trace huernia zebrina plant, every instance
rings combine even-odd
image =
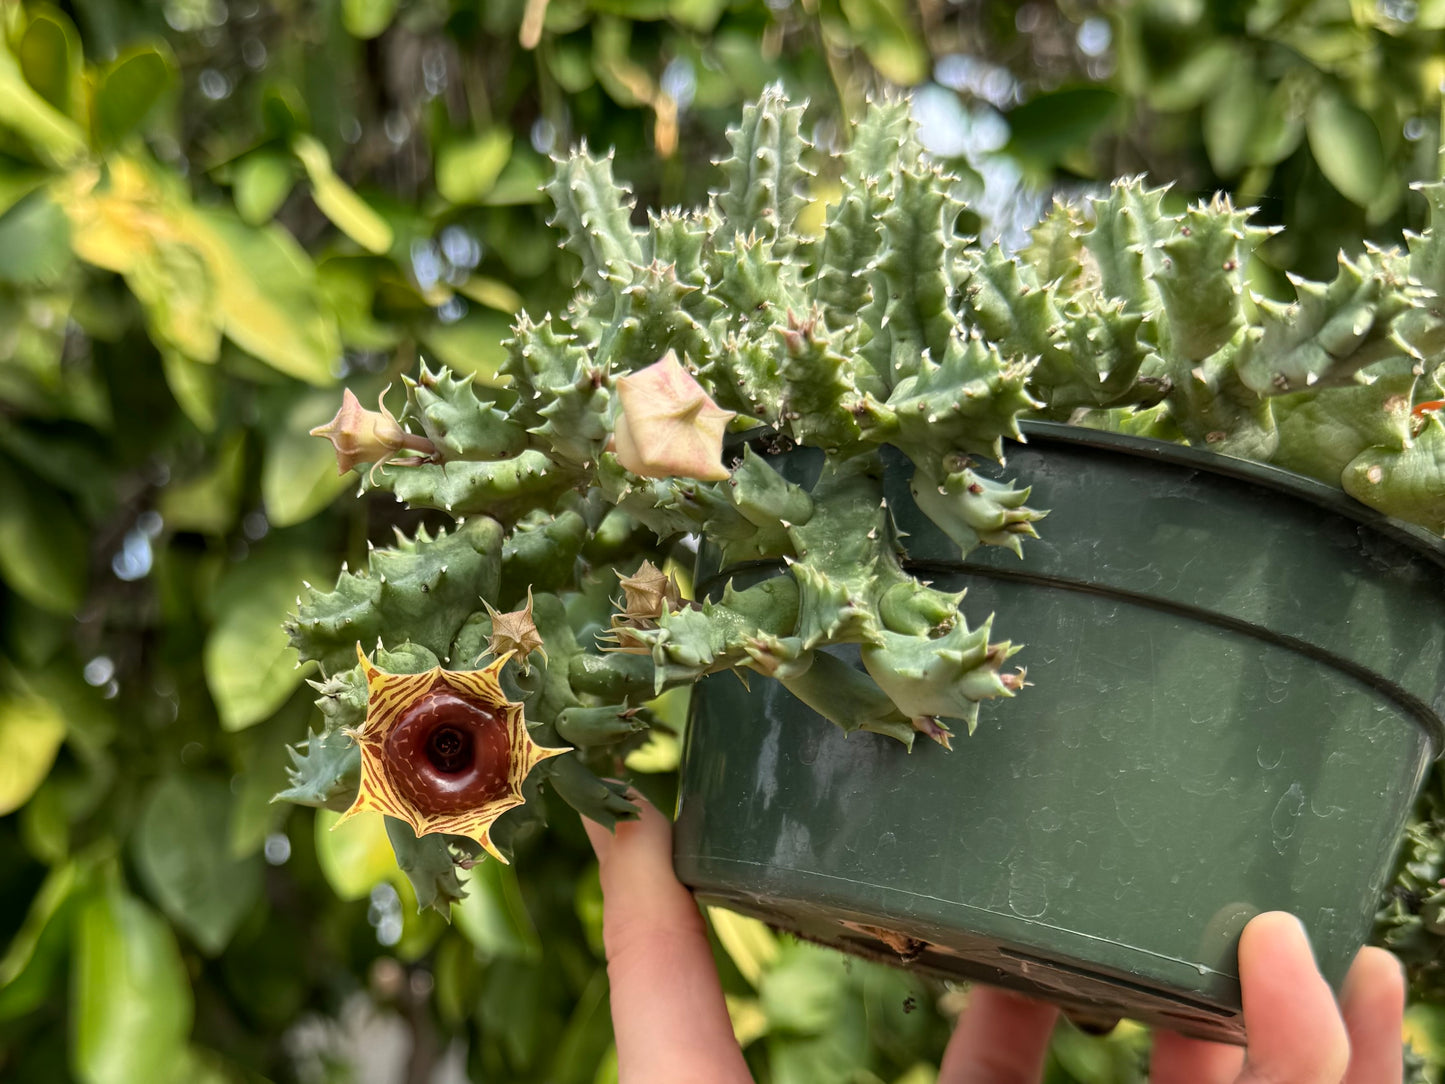
[[[400,539],[328,590],[309,590],[288,628],[302,660],[317,661],[324,728],[295,753],[289,800],[345,810],[380,809],[423,903],[445,909],[458,892],[452,847],[504,855],[541,786],[605,824],[633,814],[620,786],[605,779],[651,723],[645,703],[663,691],[727,669],[750,681],[771,679],[842,728],[949,746],[954,727],[974,728],[982,700],[1023,693],[1025,672],[987,614],[963,614],[960,594],[936,590],[910,570],[881,485],[885,454],[910,465],[916,503],[966,553],[983,544],[1019,550],[1044,513],[1027,505],[1029,488],[974,470],[999,458],[1020,417],[1051,418],[1196,444],[1320,477],[1386,513],[1445,532],[1445,430],[1439,417],[1445,247],[1431,236],[1345,260],[1332,284],[1298,283],[1295,304],[1253,298],[1243,277],[1250,252],[1269,234],[1222,198],[1167,212],[1165,191],[1127,180],[1085,207],[1056,206],[1017,255],[977,244],[960,231],[960,183],[923,153],[904,101],[872,102],[842,153],[830,160],[802,135],[803,108],[773,89],[744,113],[708,207],[653,213],[638,227],[629,191],[586,148],[559,162],[548,192],[581,276],[566,312],[518,319],[498,387],[422,367],[398,416],[349,401],[320,433],[369,488],[454,519],[448,531]],[[702,536],[726,565],[771,563],[783,573],[702,601],[686,600],[663,568],[687,536]],[[800,230],[799,221],[820,172],[839,186],[818,233]],[[812,467],[785,478],[774,452],[814,448]],[[858,644],[861,670],[825,649]],[[1445,187],[1425,190],[1436,220],[1445,212]]]

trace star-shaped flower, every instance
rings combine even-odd
[[[655,478],[684,477],[708,481],[725,480],[730,474],[722,462],[722,440],[728,425],[736,413],[721,409],[678,361],[675,352],[669,351],[660,361],[615,381],[620,407],[610,448],[624,467],[638,475]]]
[[[360,731],[351,734],[361,747],[361,777],[357,799],[337,823],[369,809],[406,821],[417,835],[444,833],[470,837],[501,862],[507,861],[491,842],[490,829],[501,814],[524,803],[521,787],[531,770],[544,759],[568,752],[570,748],[543,748],[532,739],[524,721],[522,704],[506,700],[496,677],[509,656],[500,657],[480,671],[451,671],[438,667],[421,674],[391,674],[376,668],[357,647],[368,690],[367,718]]]

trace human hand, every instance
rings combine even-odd
[[[700,911],[672,871],[670,822],[643,799],[639,821],[619,823],[615,835],[591,821],[583,821],[599,859],[604,900],[604,935],[621,1084],[745,1084],[752,1080],[734,1037]],[[1362,948],[1349,973],[1338,1002],[1317,969],[1301,923],[1277,911],[1255,917],[1242,933],[1240,960],[1248,1049],[1191,1039],[1161,1030],[1154,1039],[1151,1084],[1401,1084],[1404,978],[1397,960],[1383,949]],[[1038,1084],[1057,1009],[994,987],[975,986],[943,1059],[937,1084]]]

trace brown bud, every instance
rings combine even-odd
[[[377,467],[393,461],[406,465],[417,465],[435,456],[437,448],[429,439],[407,432],[379,398],[377,411],[364,409],[349,388],[343,391],[343,404],[332,420],[309,431],[311,435],[325,438],[332,443],[337,455],[338,473],[343,474],[363,463],[371,463],[373,473]],[[404,449],[421,453],[420,457],[398,460],[396,455]]]
[[[532,591],[529,585],[527,592],[527,604],[523,609],[503,614],[495,610],[490,603],[483,600],[492,619],[492,632],[488,642],[488,653],[498,657],[514,654],[523,673],[529,673],[529,657],[532,651],[540,651],[545,662],[547,658],[543,640],[533,620],[533,606]]]
[[[619,583],[624,592],[623,616],[627,618],[652,620],[660,617],[665,610],[674,610],[680,607],[682,600],[680,588],[674,576],[666,574],[645,559],[633,576],[618,575]]]

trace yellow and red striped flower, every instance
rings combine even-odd
[[[363,811],[374,810],[407,822],[416,834],[444,833],[471,837],[497,859],[507,861],[490,841],[490,828],[503,813],[524,803],[521,786],[538,762],[571,750],[538,746],[526,729],[522,704],[507,700],[496,677],[509,656],[498,658],[482,670],[452,671],[437,667],[421,674],[391,674],[374,666],[357,645],[368,689],[367,717],[360,731],[351,734],[361,747],[361,778],[357,799],[337,823]]]

